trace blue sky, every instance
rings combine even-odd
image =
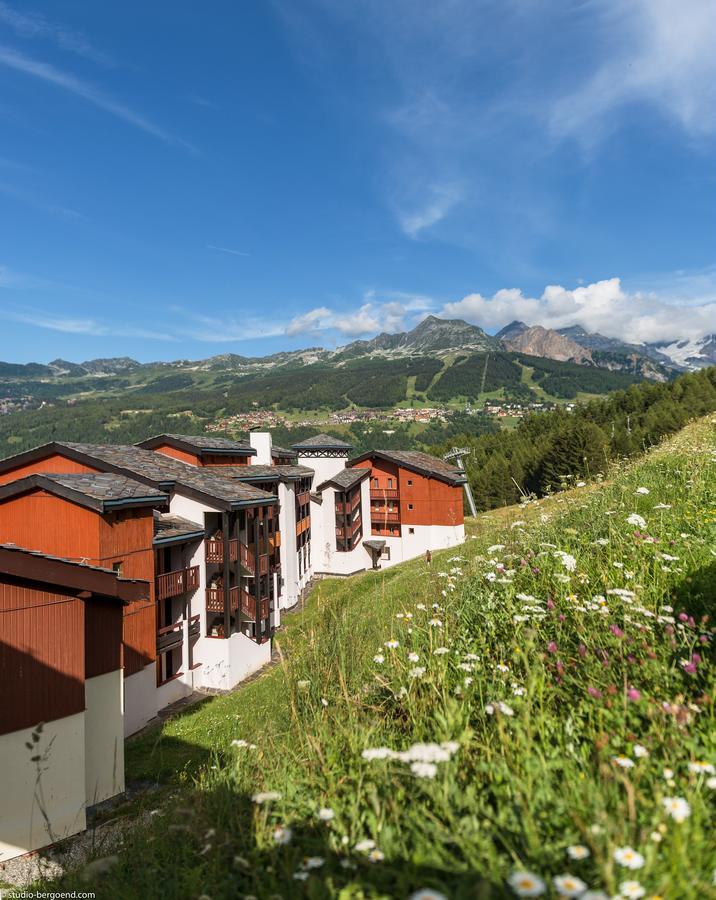
[[[0,285],[1,359],[17,361],[131,355],[141,360],[203,357],[226,352],[256,355],[311,345],[335,346],[359,337],[412,326],[428,313],[463,317],[492,331],[514,318],[557,327],[574,323],[636,341],[695,336],[716,328],[716,53],[716,18],[708,0],[625,0],[543,3],[538,0],[262,0],[88,3],[84,0],[22,3],[0,0]]]

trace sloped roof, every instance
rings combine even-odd
[[[348,465],[354,465],[359,462],[369,459],[377,458],[392,462],[400,466],[426,476],[436,478],[452,485],[463,485],[467,480],[464,472],[447,462],[424,452],[408,450],[404,451],[396,450],[372,450],[350,460]]]
[[[94,594],[116,599],[126,603],[147,599],[149,595],[149,582],[119,577],[113,570],[94,566],[31,550],[4,542],[0,547],[0,573],[20,578],[80,591],[88,590]]]
[[[348,490],[370,476],[371,470],[367,468],[354,468],[346,467],[330,478],[325,480],[322,484],[318,486],[318,490],[322,490],[325,485],[332,485],[344,490]]]
[[[199,468],[156,452],[132,445],[110,445],[55,441],[6,459],[0,462],[0,472],[40,459],[48,453],[58,452],[91,466],[130,476],[151,486],[163,490],[180,489],[180,493],[193,494],[208,501],[208,505],[214,505],[213,501],[224,507],[267,505],[276,503],[276,497],[249,485],[243,484],[232,478],[223,477],[211,468]]]
[[[272,458],[287,457],[296,457],[297,454],[295,450],[274,445],[271,451]]]
[[[221,474],[248,483],[274,481],[295,481],[307,477],[311,477],[315,474],[314,470],[306,466],[292,465],[265,465],[254,464],[247,466],[221,466]]]
[[[321,433],[292,445],[292,449],[298,451],[316,449],[316,450],[327,449],[352,450],[352,445],[339,439],[325,433]]]
[[[185,540],[190,537],[195,537],[199,539],[204,536],[205,531],[204,526],[179,516],[155,512],[154,519],[154,543],[170,543]]]
[[[76,473],[68,474],[46,473],[36,473],[0,486],[0,500],[19,495],[33,489],[41,489],[102,513],[115,509],[142,506],[165,506],[169,499],[167,495],[147,486],[146,484],[116,473]]]
[[[229,454],[256,455],[256,450],[246,441],[239,441],[216,435],[187,435],[171,433],[163,433],[138,443],[136,446],[147,449],[152,449],[163,444],[167,444],[199,454],[207,453],[214,454]]]

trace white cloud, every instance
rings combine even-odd
[[[670,303],[656,293],[630,292],[623,289],[620,278],[612,278],[570,290],[559,285],[548,285],[539,297],[527,297],[519,289],[502,289],[489,298],[475,292],[458,301],[445,304],[439,315],[451,318],[462,318],[489,330],[496,330],[516,319],[534,325],[556,328],[578,325],[590,331],[636,343],[670,339],[699,337],[713,329],[716,318],[716,290],[702,297],[699,305]]]
[[[303,314],[297,316],[292,319],[285,328],[285,333],[290,336],[318,331],[326,327],[330,321],[332,316],[331,310],[326,307],[319,307],[310,310]]]
[[[716,17],[712,0],[612,0],[596,4],[598,28],[602,35],[602,58],[597,66],[576,89],[558,99],[552,108],[551,127],[558,136],[574,136],[587,145],[594,143],[604,131],[616,127],[615,113],[630,104],[646,103],[661,111],[689,132],[696,135],[714,131],[716,126]]]
[[[74,53],[98,63],[105,65],[110,65],[111,61],[109,57],[92,46],[85,36],[80,32],[49,20],[41,14],[33,12],[21,12],[4,2],[0,2],[0,22],[12,28],[18,36],[25,38],[38,39],[42,38],[52,40],[61,49]]]
[[[164,330],[156,331],[130,325],[118,324],[102,321],[89,317],[82,317],[60,316],[40,311],[31,311],[3,311],[0,315],[4,319],[21,323],[40,328],[68,334],[83,335],[98,337],[122,337],[169,341],[173,341],[177,339]]]
[[[407,210],[402,204],[397,207],[397,215],[402,229],[410,238],[417,238],[421,232],[440,222],[462,200],[462,192],[457,184],[442,184],[425,186],[422,192],[425,196],[419,198],[420,205]]]
[[[209,249],[241,257],[247,257],[250,255],[248,253],[234,249],[220,246],[212,245],[207,245],[207,249]]]
[[[182,146],[194,152],[194,148],[189,143],[169,133],[144,116],[136,112],[124,104],[109,97],[93,85],[71,74],[58,69],[50,64],[40,61],[7,47],[0,46],[0,64],[46,82],[84,99],[106,112],[167,143]]]

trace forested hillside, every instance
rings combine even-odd
[[[711,367],[692,374],[686,374],[667,384],[641,384],[613,394],[606,399],[585,404],[568,413],[560,410],[532,416],[524,420],[513,430],[491,435],[456,437],[431,449],[436,453],[444,452],[457,441],[471,450],[466,466],[479,510],[517,502],[524,493],[543,494],[579,480],[605,474],[613,460],[634,455],[654,445],[664,436],[674,433],[693,418],[716,410],[716,367]]]

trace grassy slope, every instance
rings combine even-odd
[[[406,897],[415,889],[432,885],[454,898],[513,896],[504,880],[523,865],[546,880],[568,871],[612,895],[629,878],[667,899],[707,896],[715,861],[707,827],[713,793],[687,763],[714,757],[713,661],[698,620],[714,597],[714,425],[702,421],[615,477],[613,483],[482,516],[470,525],[474,536],[461,550],[462,562],[438,553],[429,568],[422,559],[378,574],[321,583],[308,610],[291,620],[279,643],[285,662],[236,694],[212,700],[127,745],[128,778],[164,780],[169,786],[152,825],[130,836],[112,873],[81,885],[118,898],[266,896]],[[367,747],[408,748],[413,742],[449,740],[461,745],[451,762],[440,762],[435,779],[414,777],[405,761],[360,759]],[[613,850],[629,844],[645,857],[644,867],[632,872],[614,863]],[[664,795],[686,798],[692,814],[679,825],[661,808]],[[375,841],[386,859],[374,863],[353,847],[365,837]],[[697,618],[674,627],[654,615],[670,615],[664,604]],[[293,880],[310,855],[326,859],[305,881]],[[293,842],[279,847],[271,837],[279,822],[294,829]],[[283,799],[258,806],[249,799],[256,790],[279,790]],[[652,543],[624,520],[634,511],[645,517]],[[566,846],[577,843],[589,847],[590,857],[578,862],[566,858]],[[577,558],[573,573],[554,554],[555,547]],[[315,812],[325,805],[336,811],[331,823],[318,822]],[[487,714],[486,705],[504,701],[514,713]],[[702,657],[693,675],[681,669],[696,651]],[[606,594],[608,588],[628,588],[635,599]],[[238,738],[257,744],[257,750],[230,747]],[[621,753],[635,764],[627,770],[612,762]],[[390,637],[401,643],[394,651],[382,647]],[[635,745],[647,747],[648,757],[637,757]],[[419,677],[409,676],[415,665],[427,668]],[[673,782],[662,777],[665,766],[674,770]],[[70,875],[61,886],[78,886]],[[372,661],[379,649],[386,662]]]

